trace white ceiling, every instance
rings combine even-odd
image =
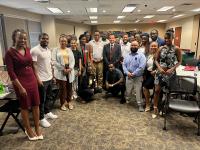
[[[136,19],[142,20],[138,23],[144,23],[155,22],[159,20],[166,20],[169,22],[175,20],[173,16],[181,14],[185,14],[182,18],[195,15],[200,13],[200,12],[191,12],[192,9],[200,8],[200,0],[51,0],[47,3],[40,3],[33,0],[0,0],[0,5],[11,7],[32,12],[39,14],[43,14],[54,15],[46,7],[56,7],[62,10],[65,14],[55,15],[56,19],[57,18],[63,19],[71,21],[84,23],[87,24],[91,24],[90,21],[89,16],[94,15],[98,15],[98,24],[112,24],[114,20],[117,20],[117,16],[127,16],[119,23],[135,23]],[[136,9],[131,13],[122,13],[122,9],[128,4],[136,4]],[[164,12],[157,12],[156,10],[164,6],[174,6],[175,12],[171,10]],[[88,13],[85,9],[91,7],[98,7],[98,13]],[[156,15],[151,19],[146,19],[142,18],[146,15]],[[106,9],[105,13],[101,12]],[[66,12],[70,9],[70,13]],[[189,5],[183,5],[185,4],[191,4]],[[139,9],[142,12],[138,12]]]

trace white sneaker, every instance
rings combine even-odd
[[[46,114],[45,117],[47,119],[55,119],[59,117],[51,112],[50,112]]]
[[[78,96],[75,94],[73,96],[74,99],[77,99]]]
[[[40,121],[40,125],[45,128],[47,128],[51,126],[51,125],[45,118],[41,120]]]
[[[67,109],[65,105],[63,105],[63,107],[62,105],[60,109],[62,109],[60,110],[66,111]]]

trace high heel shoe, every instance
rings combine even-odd
[[[156,107],[154,107],[154,114],[153,112],[152,116],[153,119],[157,118],[158,112],[158,108]]]
[[[29,136],[26,130],[25,129],[25,133],[28,138],[30,141],[35,141],[39,139],[35,136],[33,137],[31,137]]]

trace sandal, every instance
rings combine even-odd
[[[154,113],[152,115],[153,120],[155,118],[157,118],[158,114],[158,108],[156,107],[154,107]]]
[[[146,106],[145,108],[145,112],[149,112],[150,110],[150,106]]]

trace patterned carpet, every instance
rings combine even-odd
[[[60,117],[56,120],[50,120],[52,126],[49,128],[43,129],[44,140],[32,142],[28,141],[24,133],[20,129],[17,134],[13,134],[13,129],[8,129],[8,127],[17,126],[11,118],[9,121],[7,127],[4,131],[4,135],[0,137],[0,149],[3,150],[76,150],[146,150],[144,149],[153,150],[200,150],[200,137],[196,136],[197,128],[193,121],[193,119],[188,117],[184,117],[177,114],[170,116],[171,120],[167,122],[167,131],[162,131],[163,123],[163,118],[153,119],[151,117],[151,113],[139,113],[135,101],[128,104],[120,104],[118,98],[109,98],[105,99],[102,94],[100,94],[95,96],[95,100],[87,104],[81,104],[75,101],[75,109],[71,111],[62,111],[56,108],[52,111]],[[2,122],[5,116],[2,112],[0,115],[0,122]],[[55,107],[59,107],[58,100]]]

